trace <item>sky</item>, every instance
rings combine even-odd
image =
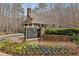
[[[37,7],[38,4],[36,3],[27,3],[23,4],[24,9],[25,8],[30,8],[28,7],[33,8]]]
[[[25,15],[27,15],[27,8],[32,8],[33,9],[37,7],[38,7],[38,3],[25,3],[24,2],[23,7],[25,11]],[[68,6],[69,6],[69,4],[65,4]]]
[[[27,13],[27,8],[32,8],[33,9],[39,6],[38,5],[37,3],[25,3],[24,2],[23,7],[25,11],[25,16]]]

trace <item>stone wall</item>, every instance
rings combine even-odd
[[[66,35],[44,35],[43,38],[43,40],[48,41],[72,41],[71,37]]]

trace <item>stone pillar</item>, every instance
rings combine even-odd
[[[27,37],[27,33],[26,26],[24,26],[24,38],[23,42],[25,42]]]
[[[32,27],[34,27],[34,24],[32,22]]]

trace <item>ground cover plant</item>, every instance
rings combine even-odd
[[[47,56],[60,55],[71,55],[71,53],[72,49],[68,47],[59,45],[55,46],[44,45],[38,44],[32,44],[32,42],[28,43],[29,42],[22,43],[18,43],[20,44],[15,43],[8,39],[4,39],[6,40],[0,41],[0,51],[13,55],[18,55],[23,56],[21,55],[26,56],[32,56],[30,55],[35,56],[43,56],[43,55]]]

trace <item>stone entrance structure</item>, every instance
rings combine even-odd
[[[37,38],[41,37],[41,29],[38,27],[26,26],[25,29],[25,36],[26,38],[25,39]]]
[[[31,11],[31,8],[27,8],[27,16],[25,22],[23,23],[25,27],[25,36],[26,38],[24,39],[35,38],[40,38],[43,33],[42,28],[45,28],[47,24],[47,21],[41,21],[46,19],[40,19],[40,16],[39,18],[36,14],[35,16]]]

